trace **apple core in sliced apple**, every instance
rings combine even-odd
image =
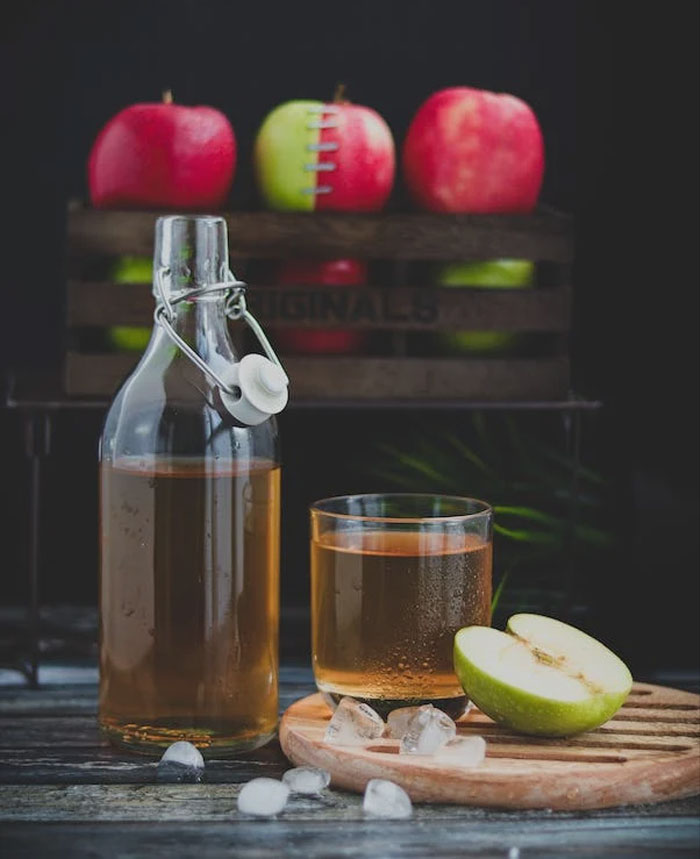
[[[456,633],[454,645],[455,670],[467,695],[482,711],[497,722],[527,734],[550,736],[568,736],[595,728],[610,719],[626,699],[632,684],[631,674],[620,658],[599,642],[576,628],[555,619],[533,614],[516,614],[508,621],[507,632],[479,626],[466,627]]]

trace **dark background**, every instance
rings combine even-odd
[[[239,144],[238,167],[231,204],[235,209],[256,206],[249,168],[253,134],[270,107],[290,98],[330,98],[337,81],[346,82],[350,99],[376,108],[388,121],[399,145],[415,109],[433,90],[463,84],[516,94],[532,104],[544,131],[548,163],[542,201],[576,214],[577,255],[573,353],[575,389],[606,404],[595,420],[595,458],[611,484],[611,523],[621,539],[614,565],[590,570],[593,628],[626,654],[634,670],[698,665],[697,449],[698,415],[697,3],[680,1],[661,3],[471,0],[453,2],[253,3],[142,0],[138,3],[29,2],[15,5],[3,21],[1,75],[4,87],[3,289],[1,341],[3,367],[59,367],[63,335],[65,205],[68,198],[85,197],[84,164],[94,136],[107,119],[130,102],[156,100],[167,86],[181,103],[207,103],[222,109],[233,122]],[[92,602],[95,596],[96,496],[95,447],[100,418],[83,413],[56,421],[53,457],[47,465],[43,521],[42,593],[48,602]],[[351,486],[341,463],[371,447],[376,437],[405,434],[415,415],[294,413],[283,417],[287,525],[284,596],[289,604],[304,604],[306,575],[292,532],[305,533],[305,505],[312,497],[376,486]],[[24,590],[26,482],[20,427],[15,414],[0,413],[4,511],[2,601],[18,601]],[[430,417],[439,428],[459,419],[437,412]],[[405,206],[399,187],[390,205]]]

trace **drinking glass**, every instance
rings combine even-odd
[[[492,561],[492,509],[487,503],[470,498],[425,494],[369,494],[335,497],[318,501],[311,506],[311,567],[312,661],[317,688],[334,704],[346,695],[365,701],[383,715],[398,707],[431,703],[455,717],[463,714],[467,701],[453,668],[453,638],[457,630],[465,626],[490,624]]]

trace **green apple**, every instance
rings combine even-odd
[[[306,165],[313,161],[315,156],[311,148],[319,144],[320,130],[309,122],[310,117],[321,119],[322,101],[298,100],[285,103],[277,107],[268,114],[259,130],[255,141],[253,158],[257,182],[264,200],[270,208],[281,211],[314,211],[315,195],[309,192],[314,186],[316,180],[313,172],[309,172]]]
[[[624,663],[604,645],[576,628],[555,619],[533,614],[516,614],[509,619],[506,633],[484,626],[465,627],[456,633],[454,644],[455,670],[468,697],[486,714],[497,722],[526,734],[550,736],[568,736],[596,728],[611,718],[623,703],[631,689],[632,677]]]
[[[451,287],[516,288],[529,287],[534,283],[535,269],[534,263],[528,260],[512,259],[499,259],[486,261],[448,263],[439,269],[436,276],[436,285]],[[518,343],[518,334],[498,331],[459,331],[441,333],[439,338],[442,345],[448,350],[454,352],[486,354],[505,351]]]
[[[152,259],[148,257],[123,256],[117,260],[111,270],[110,274],[112,282],[117,284],[134,283],[151,283],[153,275]],[[110,344],[119,350],[143,352],[149,341],[152,328],[143,326],[114,326],[109,328],[107,334]]]

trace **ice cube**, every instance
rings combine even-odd
[[[400,749],[400,754],[430,755],[456,735],[456,726],[454,722],[447,714],[431,705],[424,705],[409,720],[406,730],[401,740]]]
[[[482,763],[485,757],[486,749],[486,742],[482,736],[470,736],[468,737],[456,737],[437,749],[434,758],[442,764],[464,767],[475,767]]]
[[[345,696],[340,702],[327,727],[324,737],[325,742],[338,745],[360,745],[372,740],[382,737],[385,727],[383,720],[371,707],[352,698]]]
[[[429,708],[433,705],[424,705],[420,706],[412,706],[399,708],[392,711],[388,714],[387,721],[387,736],[396,739],[402,739],[407,730],[410,719],[420,710]]]
[[[238,810],[243,814],[259,816],[275,816],[285,808],[290,791],[289,786],[275,779],[262,777],[251,780],[242,787],[237,800]]]
[[[285,772],[282,777],[282,781],[287,785],[292,793],[305,794],[316,794],[320,792],[330,784],[330,772],[318,768],[301,766],[291,769]]]
[[[412,805],[410,797],[400,786],[388,780],[380,779],[371,779],[367,784],[364,795],[363,808],[365,815],[378,818],[395,819],[408,818],[412,816]]]
[[[191,743],[184,741],[177,741],[169,746],[164,753],[157,766],[157,780],[167,782],[200,782],[204,773],[205,764],[201,752]]]

